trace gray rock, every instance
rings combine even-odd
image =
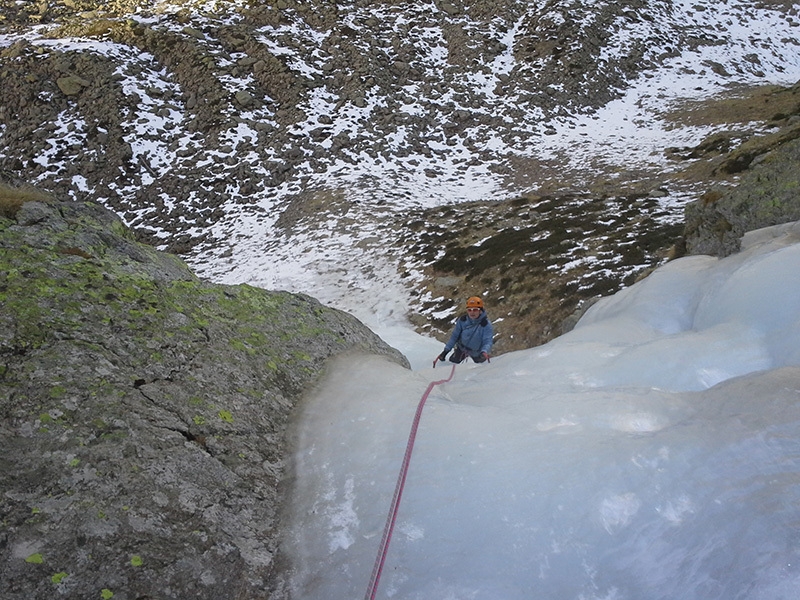
[[[30,201],[22,204],[16,216],[17,222],[23,226],[29,226],[42,223],[51,220],[56,220],[57,212],[52,206],[40,201]]]
[[[56,80],[57,85],[64,94],[68,96],[73,96],[79,94],[84,88],[89,86],[90,82],[77,76],[67,76],[65,77],[61,77]]]
[[[461,12],[458,8],[447,2],[441,3],[441,9],[445,12],[451,16],[456,16]]]
[[[281,584],[276,563],[278,490],[285,457],[284,432],[293,406],[324,369],[328,357],[350,352],[376,353],[407,366],[406,360],[350,315],[325,307],[309,297],[242,286],[215,285],[199,281],[179,259],[138,243],[114,214],[94,204],[46,202],[24,203],[13,219],[0,216],[0,295],[3,299],[0,326],[0,572],[5,600],[40,598],[99,598],[105,589],[116,598],[265,598]]]
[[[752,162],[735,187],[728,189],[711,191],[685,209],[685,236],[686,251],[691,254],[704,254],[727,256],[739,250],[742,236],[749,231],[769,226],[800,220],[800,171],[797,167],[800,162],[800,138],[781,145],[763,156],[760,160]]]
[[[239,105],[243,107],[247,107],[253,105],[254,99],[252,95],[246,91],[238,91],[235,95],[236,100]]]

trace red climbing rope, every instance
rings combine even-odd
[[[396,520],[400,502],[403,491],[419,423],[424,405],[430,393],[435,386],[450,381],[454,374],[456,365],[453,363],[450,375],[445,379],[431,382],[422,397],[418,405],[409,436],[405,453],[383,534],[381,542],[366,596],[366,600],[375,600],[381,576]]]

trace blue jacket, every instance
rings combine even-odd
[[[489,320],[485,310],[482,310],[477,318],[473,319],[466,315],[459,317],[456,321],[455,327],[445,347],[446,352],[457,346],[465,351],[471,356],[479,356],[482,352],[490,353],[492,347],[493,335],[493,327]]]

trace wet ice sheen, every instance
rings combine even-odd
[[[749,236],[743,253],[729,258],[692,257],[672,262],[644,281],[594,306],[574,331],[542,347],[497,357],[488,365],[459,365],[453,381],[433,391],[424,411],[395,531],[377,598],[434,599],[776,599],[800,597],[798,526],[800,501],[800,226],[769,229]],[[365,594],[417,402],[430,381],[444,377],[446,369],[408,371],[376,357],[342,361],[303,408],[296,432],[294,507],[285,546],[295,567],[291,585],[297,599],[358,599]]]

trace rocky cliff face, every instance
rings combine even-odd
[[[406,360],[348,314],[324,307],[309,297],[239,286],[214,285],[198,280],[179,259],[135,242],[116,215],[96,205],[37,198],[21,204],[11,190],[4,190],[0,235],[0,532],[0,576],[3,599],[88,598],[267,598],[274,589],[278,487],[284,461],[284,431],[293,405],[324,368],[327,357],[352,352],[379,354],[404,365]]]
[[[696,202],[687,206],[686,213],[685,237],[686,251],[693,254],[705,254],[726,256],[739,251],[742,236],[748,231],[782,223],[800,220],[800,138],[800,124],[797,120],[794,128],[768,145],[762,145],[760,153],[747,149],[735,153],[727,164],[746,171],[742,175],[736,186],[726,189],[712,188]]]

